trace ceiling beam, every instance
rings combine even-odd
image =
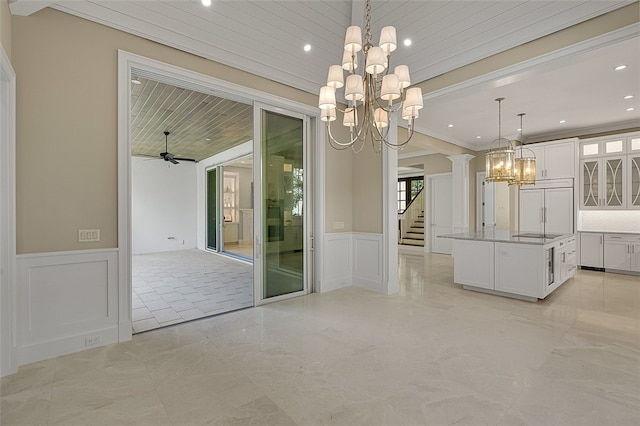
[[[10,0],[9,5],[10,10],[12,15],[27,16],[39,11],[55,3],[57,0]]]

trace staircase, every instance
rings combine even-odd
[[[424,187],[409,204],[405,210],[399,214],[400,227],[399,238],[399,244],[403,245],[412,246],[424,247],[425,233],[424,202]]]
[[[415,246],[419,246],[424,247],[425,229],[424,215],[424,211],[423,211],[417,215],[417,217],[412,220],[409,227],[405,231],[400,244]]]

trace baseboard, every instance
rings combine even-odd
[[[118,342],[118,328],[115,326],[110,328],[98,330],[93,330],[90,332],[72,336],[68,336],[47,341],[38,342],[33,344],[20,346],[18,349],[18,356],[19,364],[22,365],[44,360],[106,345]],[[92,344],[88,344],[88,339],[91,339],[96,343]]]

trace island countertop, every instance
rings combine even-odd
[[[565,239],[573,235],[574,234],[549,234],[543,235],[531,233],[514,234],[513,232],[496,230],[498,231],[478,231],[452,234],[438,235],[438,237],[455,239],[460,240],[486,241],[491,242],[500,242],[524,244],[542,245],[549,244]]]

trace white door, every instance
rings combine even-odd
[[[519,233],[544,233],[544,189],[528,189],[520,191],[520,204],[519,206],[520,216]]]
[[[550,188],[545,190],[545,233],[552,234],[573,234],[574,230],[574,212],[573,205],[574,201],[573,192],[573,188]]]
[[[452,240],[447,238],[439,238],[438,235],[448,234],[452,233],[452,176],[450,174],[435,176],[430,177],[430,224],[431,230],[430,234],[431,238],[431,251],[436,253],[451,254],[452,250]]]

